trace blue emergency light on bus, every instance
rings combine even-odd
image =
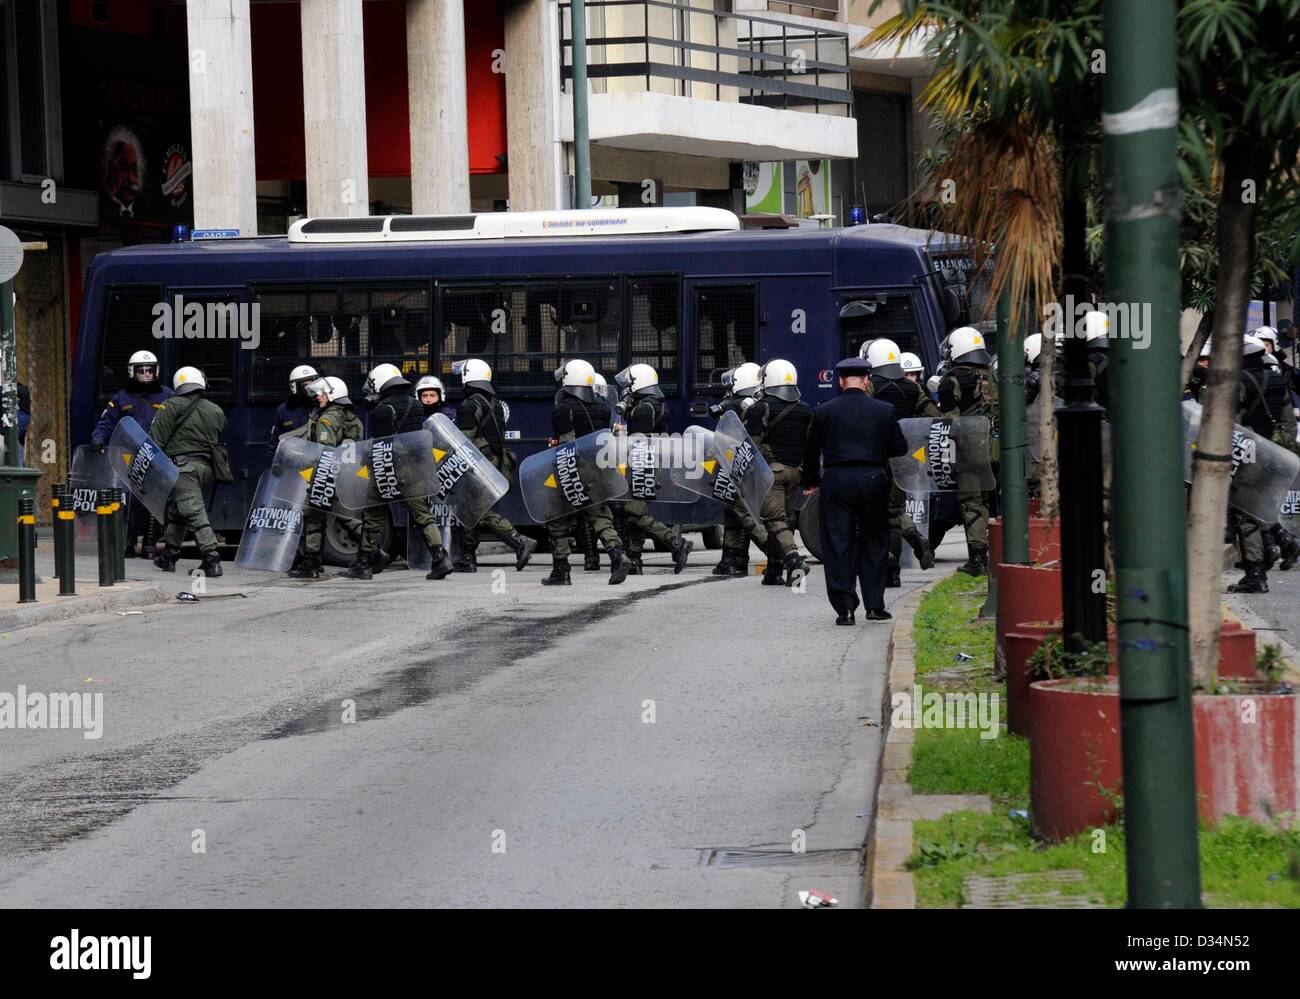
[[[217,531],[239,531],[269,456],[267,444],[276,407],[287,397],[289,371],[303,362],[346,380],[356,399],[369,370],[381,362],[395,363],[412,382],[430,372],[447,383],[453,405],[460,399],[452,363],[477,356],[492,366],[495,388],[509,405],[519,458],[546,447],[560,359],[582,357],[608,377],[637,361],[656,367],[676,433],[694,421],[712,425],[707,408],[725,393],[721,375],[743,362],[783,357],[797,365],[802,396],[814,405],[834,394],[827,372],[871,338],[888,336],[935,371],[943,339],[952,327],[987,319],[983,288],[955,237],[893,225],[743,230],[733,213],[711,208],[636,208],[431,217],[405,216],[302,220],[288,236],[203,240],[127,247],[97,255],[88,275],[75,359],[72,444],[86,443],[106,400],[125,383],[127,358],[145,348],[159,354],[166,379],[181,365],[196,365],[208,376],[208,396],[225,409],[234,483],[218,487],[211,518]],[[156,305],[180,300],[210,316],[257,315],[258,337],[187,335],[158,339],[152,333]],[[515,524],[531,522],[513,490],[500,508]],[[699,512],[664,506],[659,518],[671,523]]]

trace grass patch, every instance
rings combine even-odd
[[[993,877],[1067,870],[1083,871],[1082,881],[1053,886],[1063,894],[1082,894],[1099,900],[1108,907],[1122,907],[1126,897],[1125,845],[1122,827],[1109,826],[1095,834],[1081,835],[1060,844],[1042,845],[1031,838],[1027,821],[999,812],[989,815],[973,812],[958,812],[937,820],[914,823],[915,852],[911,862],[919,908],[958,908],[963,901],[962,882],[969,875]],[[1202,892],[1215,896],[1213,903],[1221,906],[1300,908],[1300,875],[1296,859],[1300,852],[1300,830],[1285,831],[1265,828],[1242,818],[1226,818],[1217,826],[1200,828]]]
[[[909,780],[916,794],[989,794],[994,813],[958,812],[939,820],[914,823],[914,853],[911,862],[919,907],[960,907],[963,881],[968,875],[997,876],[1076,870],[1084,874],[1079,882],[1050,885],[1063,894],[1083,894],[1113,908],[1123,906],[1127,894],[1123,826],[1112,826],[1057,844],[1042,844],[1031,838],[1028,821],[1013,812],[1029,808],[1029,743],[1006,733],[1003,722],[995,739],[980,739],[980,728],[921,728],[916,734]],[[914,619],[914,643],[918,685],[941,692],[999,692],[1001,714],[1005,716],[1005,684],[992,682],[995,622],[977,618],[986,596],[987,580],[955,573],[925,595]],[[1201,828],[1202,891],[1222,906],[1300,908],[1300,826],[1292,819],[1292,829],[1264,827],[1242,818],[1226,818],[1215,827]],[[954,662],[958,651],[973,657],[970,661]]]

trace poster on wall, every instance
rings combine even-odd
[[[746,162],[744,169],[744,184],[746,199],[746,211],[753,213],[781,214],[783,210],[784,164],[780,162]]]
[[[831,169],[829,160],[804,161],[799,159],[795,164],[795,216],[804,219],[819,215],[832,214]]]

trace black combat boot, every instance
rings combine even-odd
[[[350,565],[338,574],[339,578],[345,578],[363,580],[371,580],[373,576],[373,567],[370,555],[358,554]]]
[[[540,581],[543,586],[571,585],[571,568],[568,562],[567,556],[554,555],[551,573]]]
[[[382,548],[378,548],[375,552],[371,559],[371,571],[375,574],[381,573],[394,561],[394,556]]]
[[[153,564],[162,570],[168,572],[175,572],[177,562],[179,558],[179,552],[169,547],[164,547],[163,551],[159,553],[153,560]]]
[[[897,588],[901,587],[901,570],[900,563],[891,556],[889,561],[887,577],[886,588]]]
[[[674,567],[674,574],[680,574],[686,567],[690,553],[694,546],[694,542],[681,537],[675,537],[672,542],[671,550]]]
[[[724,548],[719,561],[714,567],[712,571],[712,575],[729,576],[733,575],[732,568],[734,557],[734,549]]]
[[[136,547],[136,543],[135,536],[133,535],[127,539],[123,554],[125,558],[136,558],[138,554]]]
[[[453,566],[449,553],[442,545],[429,547],[432,562],[431,569],[426,575],[426,580],[441,580],[453,571]]]
[[[642,558],[642,553],[638,552],[628,552],[629,566],[628,574],[631,575],[639,576],[644,574]]]
[[[614,549],[609,553],[611,566],[609,585],[617,585],[623,583],[631,571],[632,567],[632,560],[623,548],[619,547]]]
[[[453,561],[453,571],[459,573],[476,573],[478,568],[476,557],[476,548],[462,547],[460,550],[460,555]]]
[[[1280,559],[1279,568],[1284,571],[1291,569],[1300,559],[1300,540],[1279,525],[1275,525],[1272,529],[1273,538],[1278,547]]]
[[[786,571],[786,586],[792,586],[809,574],[810,568],[807,562],[797,548],[786,554],[783,567]]]
[[[520,571],[527,565],[538,546],[538,542],[515,531],[504,539],[506,544],[516,553],[516,570]]]
[[[1245,575],[1238,583],[1229,585],[1227,591],[1233,593],[1268,593],[1269,589],[1267,581],[1267,575],[1262,563],[1247,562],[1245,569]]]
[[[161,536],[161,526],[154,518],[149,517],[146,522],[142,548],[142,557],[151,558],[157,554],[156,550],[157,544]]]
[[[594,530],[589,519],[586,515],[580,514],[577,519],[576,526],[576,531],[583,553],[583,570],[589,572],[600,571],[600,555]]]
[[[761,585],[770,586],[779,586],[784,585],[784,577],[783,561],[769,556],[766,562],[761,579]]]
[[[323,574],[319,555],[305,554],[297,565],[291,568],[286,575],[290,578],[299,579],[313,579],[320,578]]]
[[[211,578],[221,577],[223,574],[219,553],[215,550],[203,552],[199,567],[204,576]]]
[[[956,570],[974,577],[988,575],[988,549],[987,544],[969,543],[969,560]]]
[[[903,533],[903,538],[911,548],[922,569],[931,569],[935,563],[933,552],[926,540],[914,526],[907,531]]]

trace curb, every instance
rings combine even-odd
[[[52,600],[0,613],[0,631],[9,632],[32,626],[94,613],[165,602],[166,596],[157,585],[133,585],[129,588],[117,588],[112,592]]]
[[[891,631],[887,655],[888,670],[881,708],[881,727],[885,731],[879,768],[880,779],[876,792],[868,838],[867,875],[867,904],[869,908],[915,908],[915,892],[912,874],[903,867],[913,851],[911,820],[880,818],[882,803],[910,794],[907,777],[911,764],[914,732],[890,726],[893,690],[912,686],[915,676],[913,629],[914,616],[925,594],[947,576],[927,583],[910,594],[896,616]]]

